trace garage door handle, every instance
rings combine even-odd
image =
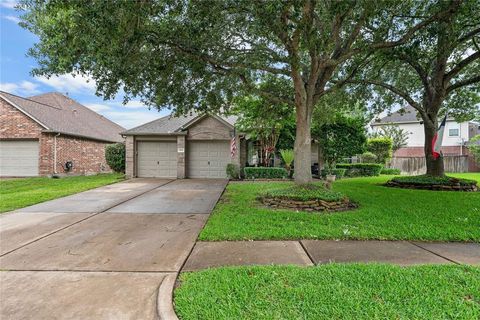
[[[208,161],[208,165],[210,165],[210,161]]]
[[[159,161],[157,161],[157,165],[159,165]]]

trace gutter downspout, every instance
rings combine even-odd
[[[57,137],[60,136],[60,133],[57,133],[54,137],[54,165],[53,170],[54,168],[54,174],[57,174]]]

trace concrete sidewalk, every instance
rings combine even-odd
[[[339,263],[368,262],[390,263],[402,265],[427,264],[465,264],[480,265],[480,244],[472,243],[409,242],[405,241],[346,241],[324,240],[302,240],[300,241],[251,241],[197,242],[182,271],[192,271],[221,266],[248,265],[289,264],[308,266],[335,262]]]

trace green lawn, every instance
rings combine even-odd
[[[175,309],[181,320],[198,319],[356,319],[480,319],[480,268],[464,266],[425,266],[403,267],[388,265],[329,264],[313,267],[277,266],[238,267],[211,269],[199,272],[180,274],[181,283],[174,293]]]
[[[65,196],[112,183],[118,182],[124,179],[124,174],[99,174],[101,175],[67,177],[59,179],[54,179],[45,177],[41,177],[17,179],[0,180],[0,212],[4,212],[13,210],[42,202],[53,199]]]
[[[319,214],[267,209],[255,200],[257,195],[265,189],[285,186],[286,182],[267,182],[233,183],[229,184],[221,200],[217,205],[206,226],[199,236],[200,240],[214,241],[218,240],[279,239],[373,239],[396,240],[427,240],[480,242],[480,192],[473,193],[461,192],[446,192],[392,188],[382,186],[391,176],[343,179],[334,184],[333,189],[343,193],[359,204],[359,208],[351,211],[327,214]],[[480,173],[456,174],[454,176],[480,181]]]

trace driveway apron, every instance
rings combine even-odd
[[[1,289],[0,318],[11,319],[33,318],[38,319],[154,319],[161,317],[157,309],[158,289],[163,280],[179,272],[192,248],[200,231],[227,184],[226,180],[182,180],[134,179],[134,180],[96,189],[23,209],[0,217],[0,236],[7,244],[1,244],[3,254],[0,258]]]

